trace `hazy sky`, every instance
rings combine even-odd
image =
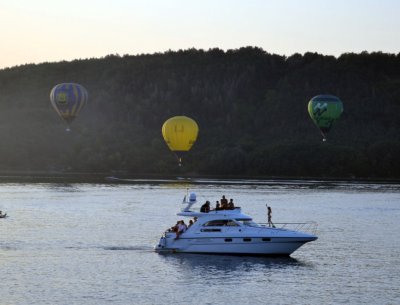
[[[110,54],[133,54],[162,52],[168,50],[186,49],[191,47],[207,49],[217,47],[223,49],[238,48],[244,46],[258,46],[271,53],[286,55],[310,51],[337,56],[345,52],[378,51],[394,53],[400,52],[400,0],[184,0],[27,0],[0,0],[0,68],[23,64],[97,57],[101,57]]]

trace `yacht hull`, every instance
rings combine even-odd
[[[276,238],[263,238],[249,238],[244,239],[249,241],[243,241],[243,238],[198,238],[200,239],[182,238],[176,240],[173,238],[161,238],[160,242],[155,248],[156,251],[161,252],[192,253],[213,254],[248,255],[263,256],[288,256],[306,243],[318,239],[314,236],[308,236],[310,237]]]

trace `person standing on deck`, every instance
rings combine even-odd
[[[220,205],[221,209],[222,209],[224,210],[228,208],[228,201],[225,197],[225,195],[223,195],[221,201],[220,199],[221,207]]]
[[[275,228],[274,224],[272,222],[272,211],[271,207],[267,205],[267,207],[268,215],[267,213],[268,219],[268,226],[271,227]]]

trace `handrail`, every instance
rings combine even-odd
[[[236,207],[227,209],[217,209],[213,207],[210,208],[209,212],[222,211],[233,211],[237,210],[241,211],[241,207],[237,206]],[[200,212],[200,207],[193,208],[187,209],[187,207],[183,207],[185,208],[181,208],[181,212]]]
[[[316,222],[312,221],[308,222],[296,223],[285,222],[287,223],[273,223],[273,227],[275,228],[287,230],[291,230],[300,231],[313,234],[315,235],[317,231],[318,225]],[[258,223],[263,227],[272,227],[267,223]]]

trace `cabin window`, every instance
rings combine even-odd
[[[243,241],[246,242],[251,242],[252,239],[250,238],[243,238]]]
[[[206,226],[223,226],[224,224],[224,220],[215,220],[207,222],[202,226],[208,227]]]
[[[238,226],[238,224],[233,220],[211,220],[213,221],[206,222],[203,226],[207,227],[210,226]]]
[[[221,232],[221,229],[213,229],[209,228],[211,229],[201,229],[201,232]]]
[[[262,241],[271,241],[271,238],[262,238]]]
[[[226,237],[225,242],[232,242],[232,238],[227,238]]]
[[[259,227],[259,225],[253,221],[251,220],[253,219],[235,219],[236,221],[245,226],[258,227]]]

